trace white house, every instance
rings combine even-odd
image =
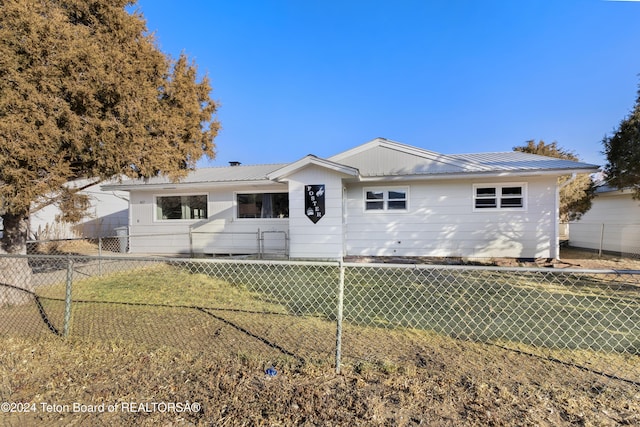
[[[130,191],[130,251],[145,253],[178,253],[233,254],[286,249],[292,259],[334,259],[349,255],[390,256],[558,258],[558,176],[596,172],[598,166],[517,152],[446,155],[379,138],[326,159],[310,155],[288,164],[217,167],[197,170],[177,184],[161,178],[110,185],[102,188]]]
[[[57,219],[61,212],[55,204],[50,204],[36,210],[32,210],[30,217],[30,235],[43,240],[81,237],[94,238],[116,236],[116,228],[128,226],[128,193],[123,191],[100,189],[103,184],[86,178],[68,183],[71,188],[81,188],[80,193],[89,197],[90,206],[85,216],[78,223],[70,223],[62,222]],[[113,184],[118,181],[109,182]]]
[[[640,254],[640,200],[633,200],[633,191],[629,189],[621,190],[606,186],[601,186],[596,191],[596,196],[593,200],[591,209],[587,212],[578,221],[570,223],[569,244],[574,247],[584,248],[624,254]]]

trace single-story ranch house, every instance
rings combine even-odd
[[[285,250],[293,259],[336,259],[345,256],[383,256],[557,258],[559,254],[558,227],[558,176],[597,172],[596,165],[515,152],[446,155],[380,138],[327,158],[310,155],[292,163],[204,168],[194,171],[184,180],[174,183],[164,178],[123,182],[102,189],[129,191],[130,253],[151,253],[244,254]]]

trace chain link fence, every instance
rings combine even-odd
[[[44,239],[28,240],[27,245],[27,253],[35,255],[81,255],[104,256],[133,252],[137,253],[187,256],[192,257],[204,257],[219,254],[225,255],[236,254],[250,255],[260,259],[286,259],[289,255],[289,239],[287,231],[277,230],[262,230],[258,228],[255,232],[204,232],[192,231],[188,233],[182,233],[142,234],[130,235],[127,227],[116,227],[116,236],[104,236],[92,238],[84,237],[57,239]],[[220,247],[215,254],[207,249],[207,245],[214,240]],[[170,244],[158,249],[157,238],[165,238]],[[166,253],[168,247],[170,252]]]
[[[121,236],[116,236],[89,238],[42,239],[27,241],[27,254],[32,255],[67,255],[106,256],[126,253],[128,249],[128,236],[124,234]]]
[[[640,224],[595,223],[581,222],[574,222],[566,225],[568,232],[566,237],[568,245],[576,248],[587,249],[599,254],[599,255],[606,254],[636,258],[640,258]]]
[[[355,364],[363,361],[401,363],[423,357],[431,336],[437,335],[496,346],[578,367],[611,378],[640,386],[640,271],[583,270],[318,262],[215,260],[40,255],[0,256],[0,336],[66,336],[86,340],[106,340],[123,343],[134,342],[152,346],[170,346],[197,352],[233,354],[265,361],[266,365],[315,362],[335,364],[337,371],[345,364]]]

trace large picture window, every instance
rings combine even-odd
[[[524,209],[526,197],[526,185],[521,183],[517,184],[510,183],[497,185],[491,184],[478,184],[474,185],[474,210],[499,209]]]
[[[288,193],[237,193],[237,218],[289,218],[289,200]]]
[[[408,192],[407,188],[398,188],[390,189],[381,188],[377,189],[365,189],[365,211],[407,210]]]
[[[160,196],[156,197],[156,220],[179,220],[204,219],[208,217],[207,208],[207,195],[188,195],[186,196]]]

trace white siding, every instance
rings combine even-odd
[[[258,252],[258,232],[286,232],[288,228],[288,219],[238,219],[236,213],[236,193],[271,192],[286,192],[288,188],[280,183],[267,186],[226,187],[213,190],[177,191],[131,191],[130,251],[136,253],[155,253],[178,254],[200,253],[211,254],[253,254]],[[208,218],[204,220],[156,220],[155,215],[155,199],[158,196],[177,195],[180,194],[208,194]],[[284,233],[264,233],[266,252],[284,252],[285,246]]]
[[[60,213],[59,208],[55,205],[49,205],[31,214],[30,219],[30,228],[31,234],[41,239],[53,239],[82,237],[91,238],[116,236],[115,228],[128,225],[128,202],[129,194],[124,191],[102,191],[99,187],[105,183],[99,183],[78,192],[90,197],[90,206],[83,218],[78,223],[65,223],[55,220]]]
[[[407,212],[364,212],[363,187],[373,187],[372,183],[349,185],[347,195],[347,255],[387,256],[484,257],[509,257],[522,258],[553,257],[555,250],[555,178],[541,178],[527,179],[527,197],[526,210],[516,211],[487,210],[473,212],[473,184],[487,184],[509,182],[514,180],[430,181],[411,183],[409,187],[409,204]]]
[[[254,253],[258,251],[257,230],[266,232],[266,250],[282,252],[284,248],[284,231],[289,235],[289,253],[292,258],[336,259],[344,255],[396,256],[548,258],[556,256],[557,207],[555,177],[542,177],[506,179],[427,181],[388,184],[358,183],[342,184],[343,174],[311,164],[288,177],[288,184],[271,184],[263,186],[236,186],[189,192],[189,194],[208,194],[208,219],[199,221],[156,221],[154,215],[154,198],[161,195],[184,194],[176,191],[131,191],[131,251],[139,253]],[[238,219],[236,214],[235,195],[239,192],[289,192],[289,219]],[[473,210],[473,184],[515,183],[526,184],[525,210]],[[408,210],[401,212],[364,212],[364,188],[385,188],[408,188]],[[325,216],[315,224],[306,217],[304,210],[305,185],[325,184]]]
[[[168,192],[130,191],[130,220],[129,231],[131,235],[129,245],[130,252],[135,253],[184,254],[190,254],[189,227],[194,221],[171,221],[155,222],[155,195],[181,194]]]
[[[284,254],[286,247],[285,234],[288,230],[289,220],[285,218],[259,219],[237,218],[236,193],[273,192],[287,192],[287,187],[282,184],[258,188],[252,187],[245,187],[229,188],[209,193],[209,218],[205,221],[200,221],[193,225],[193,247],[195,253],[216,254],[253,254],[259,251],[258,236],[264,238],[263,251],[270,253],[278,252]]]
[[[289,179],[290,220],[289,224],[290,234],[290,257],[295,258],[310,258],[333,259],[340,258],[343,254],[343,210],[342,205],[343,189],[341,176],[335,172],[315,166],[309,166],[292,175]],[[326,213],[315,225],[305,214],[305,185],[320,185],[325,184],[325,203]]]
[[[570,224],[569,235],[570,246],[593,249],[600,249],[602,240],[602,250],[621,253],[640,253],[640,201],[633,199],[631,193],[609,192],[598,194],[593,201],[592,208],[578,221]]]

